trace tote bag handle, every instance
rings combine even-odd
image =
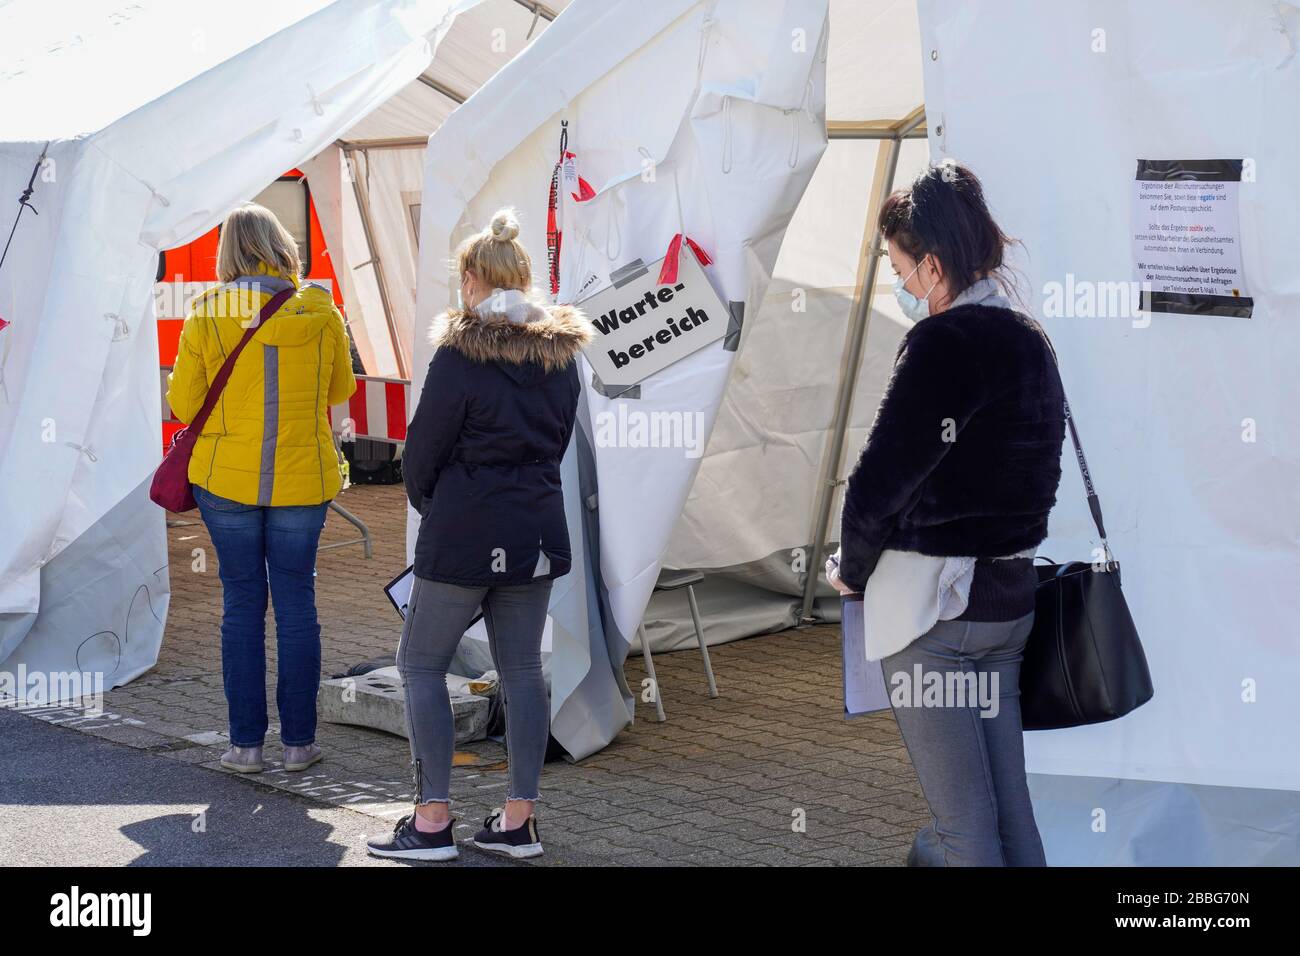
[[[1084,486],[1091,515],[1100,538],[1103,550],[1107,563],[1114,563],[1114,557],[1108,543],[1101,506],[1081,444],[1067,397],[1063,400],[1064,416],[1075,452],[1076,459]],[[1060,378],[1059,358],[1050,339],[1040,327],[1040,332],[1051,353]],[[1062,388],[1064,393],[1063,379]]]

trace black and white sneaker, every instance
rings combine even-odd
[[[503,812],[499,810],[494,812],[484,821],[484,828],[477,833],[472,841],[475,846],[488,851],[504,854],[516,859],[524,859],[542,855],[543,850],[538,833],[536,818],[531,814],[522,826],[509,830],[503,830],[504,817]]]
[[[392,837],[387,842],[367,841],[367,849],[370,854],[379,857],[432,861],[447,861],[456,859],[459,853],[452,833],[457,819],[452,818],[447,826],[440,831],[429,833],[418,830],[415,825],[413,812],[401,818],[395,826]]]

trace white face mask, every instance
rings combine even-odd
[[[926,293],[924,298],[919,299],[912,293],[906,289],[905,285],[918,270],[926,257],[923,258],[906,278],[896,278],[894,282],[894,293],[904,314],[916,323],[929,316],[929,308],[928,299],[933,290],[934,285]]]

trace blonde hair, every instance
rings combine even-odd
[[[529,254],[516,238],[520,230],[516,210],[504,207],[494,215],[488,227],[467,239],[457,250],[456,264],[461,275],[471,271],[490,288],[499,288],[505,290],[528,290],[532,284],[532,266]]]
[[[259,274],[259,264],[264,264],[286,278],[295,279],[302,273],[297,243],[270,209],[254,203],[246,203],[229,214],[222,226],[219,237],[216,268],[218,279],[225,284],[241,276]]]

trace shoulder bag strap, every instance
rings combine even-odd
[[[272,296],[261,309],[255,321],[248,326],[240,340],[224,361],[208,390],[204,403],[188,427],[196,435],[201,432],[232,372],[236,360],[261,325],[270,320],[275,313],[295,292],[295,288],[291,286]]]
[[[1109,546],[1099,499],[1095,489],[1067,398],[1063,401],[1064,416],[1075,452],[1077,462],[1087,497],[1088,504],[1095,526],[1100,537],[1106,561],[1113,562],[1114,558]],[[1049,338],[1040,326],[1040,331],[1052,355],[1060,377],[1059,359]]]

